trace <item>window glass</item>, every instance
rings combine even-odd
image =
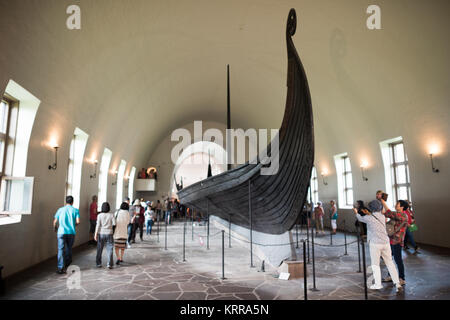
[[[6,101],[2,100],[0,104],[0,133],[6,133],[7,128],[7,124],[8,116],[9,105]]]
[[[403,145],[403,143],[399,143],[394,146],[394,150],[395,162],[404,162],[405,160]]]
[[[118,172],[117,179],[117,184],[116,203],[116,208],[119,209],[123,199],[123,182],[126,165],[126,161],[122,160],[121,161]]]
[[[2,182],[2,190],[1,194],[2,196],[1,201],[2,205],[1,212],[7,212],[10,214],[31,214],[31,207],[33,187],[33,183],[34,179],[29,177],[21,178],[3,177]]]
[[[80,200],[81,179],[83,162],[85,149],[87,142],[89,136],[85,132],[78,128],[75,128],[74,135],[70,147],[69,160],[68,167],[66,195],[72,195],[74,198],[74,207],[79,208]]]
[[[352,188],[352,174],[350,173],[348,173],[345,175],[346,179],[346,188],[348,189]]]
[[[396,172],[397,184],[403,184],[407,182],[406,177],[406,166],[404,165],[397,165],[396,168]]]
[[[130,171],[128,187],[128,196],[130,199],[130,201],[133,201],[134,191],[134,181],[136,173],[136,168],[134,167],[132,167],[131,171]]]
[[[393,196],[394,202],[400,200],[411,200],[410,182],[408,160],[407,155],[406,155],[403,142],[400,141],[390,144],[391,156],[391,171],[392,173],[391,178],[393,191],[394,195]]]
[[[405,185],[405,187],[399,187],[398,190],[398,199],[396,200],[407,200],[409,198],[408,193],[408,189]]]
[[[347,203],[345,204],[349,205],[352,205],[354,201],[353,200],[353,194],[352,190],[347,190],[346,195],[346,199]]]
[[[98,202],[101,207],[101,204],[107,201],[107,188],[108,174],[112,153],[109,149],[105,148],[102,158],[100,167],[99,176]]]

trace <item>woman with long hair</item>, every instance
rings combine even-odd
[[[110,211],[110,206],[108,202],[103,202],[101,209],[101,213],[97,217],[97,221],[94,239],[97,241],[97,250],[96,263],[98,268],[102,267],[102,256],[103,248],[106,244],[108,259],[107,267],[112,270],[113,266],[113,227],[115,223],[114,215]]]
[[[115,251],[117,259],[116,264],[118,265],[123,262],[123,258],[127,243],[128,231],[128,225],[130,220],[129,213],[129,205],[127,202],[123,202],[121,205],[119,210],[116,215],[115,220],[116,224],[114,234],[114,243]]]

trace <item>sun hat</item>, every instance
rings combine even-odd
[[[372,212],[379,212],[381,211],[383,207],[381,202],[378,200],[372,200],[368,205],[368,209]]]

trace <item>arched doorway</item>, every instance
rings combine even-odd
[[[173,171],[171,179],[171,187],[170,189],[171,197],[176,197],[177,192],[176,183],[180,184],[182,179],[183,184],[183,188],[207,178],[208,166],[210,160],[212,171],[212,176],[216,175],[226,171],[226,152],[223,147],[216,143],[207,141],[201,141],[190,145],[184,150],[178,159]]]

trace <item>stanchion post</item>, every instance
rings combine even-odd
[[[345,251],[344,255],[348,255],[347,248],[347,244],[346,229],[346,222],[344,219],[343,223],[344,221],[344,237]]]
[[[303,262],[304,280],[304,300],[307,300],[307,274],[306,257],[306,244],[303,240]]]
[[[358,262],[359,268],[357,272],[359,273],[362,272],[361,269],[361,261],[360,244],[360,223],[358,220],[357,225],[357,235],[358,251]]]
[[[210,229],[210,224],[209,207],[209,202],[207,202],[207,250],[209,250],[209,245]]]
[[[364,284],[365,300],[368,300],[368,292],[367,283],[366,266],[365,248],[365,245],[363,240],[362,238],[361,244],[362,248],[362,252],[363,268]]]
[[[332,239],[333,237],[332,238],[333,234],[333,230],[331,220],[331,212],[330,215],[330,245],[334,244],[333,243]]]
[[[167,250],[167,223],[165,223],[165,250]]]
[[[186,223],[185,221],[183,228],[183,262],[187,261],[185,259],[185,243],[186,227]]]
[[[231,215],[229,215],[229,248],[231,248]]]
[[[311,236],[312,242],[312,263],[313,281],[313,289],[312,287],[311,291],[320,291],[316,288],[316,284],[315,267],[315,255],[314,234],[314,226],[312,226],[312,232]]]
[[[195,210],[194,208],[191,215],[193,216],[191,218],[192,222],[191,227],[192,237],[192,241],[194,241],[194,210]]]
[[[310,262],[310,253],[309,248],[310,250],[309,242],[310,244],[309,237],[309,229],[310,231],[309,224],[309,218],[308,216],[307,226],[307,230],[306,228],[307,234],[307,259],[309,264]]]
[[[296,223],[296,248],[298,249],[299,248],[298,243],[298,223]]]
[[[222,280],[226,279],[224,275],[224,242],[225,232],[226,231],[222,230],[222,278],[221,278]]]
[[[160,211],[157,216],[157,241],[159,244],[159,240],[160,224],[159,225],[160,218]]]
[[[250,267],[252,268],[254,267],[253,262],[253,253],[252,232],[252,215],[251,196],[251,182],[249,179],[248,186],[248,201],[249,207],[250,225],[250,258],[251,262]]]

